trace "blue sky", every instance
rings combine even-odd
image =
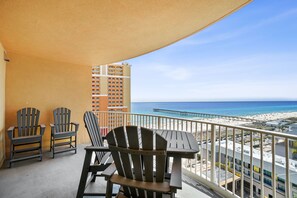
[[[196,34],[162,49],[127,61],[132,66],[131,83],[132,102],[141,101],[214,101],[257,100],[297,100],[297,0],[256,0],[250,4],[215,24]]]

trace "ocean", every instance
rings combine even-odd
[[[204,113],[216,114],[225,115],[242,116],[264,114],[268,113],[285,112],[297,112],[297,101],[242,101],[238,102],[132,102],[132,112],[135,113],[161,115],[167,115],[164,113],[153,112],[154,108],[166,109],[182,111],[186,111]]]

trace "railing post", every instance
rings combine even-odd
[[[215,152],[216,148],[215,146],[216,136],[215,132],[215,128],[214,124],[211,124],[211,182],[214,183],[215,183],[215,176],[216,178],[215,172],[216,174],[215,167],[215,160],[216,162],[215,155],[216,157]]]
[[[288,138],[285,139],[285,143],[286,149],[285,147],[286,155],[286,180],[285,182],[286,186],[285,188],[286,198],[291,198],[292,193],[291,191],[291,187],[290,170],[289,151],[289,142]]]
[[[157,117],[157,124],[158,122],[157,127],[159,131],[160,128],[160,117]]]
[[[124,115],[124,118],[123,123],[124,121],[123,125],[126,126],[127,126],[127,114],[126,113],[122,114]]]

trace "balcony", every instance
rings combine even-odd
[[[297,161],[290,158],[290,142],[297,140],[297,136],[282,133],[243,127],[226,125],[222,124],[171,117],[137,114],[114,112],[97,112],[99,119],[100,125],[104,126],[103,130],[108,131],[116,127],[124,125],[134,125],[148,128],[156,130],[173,130],[189,132],[193,134],[199,146],[200,150],[195,159],[183,161],[183,171],[185,175],[213,189],[223,196],[230,197],[249,197],[251,194],[257,197],[293,197],[295,194],[295,188],[297,180]],[[285,156],[276,155],[276,144],[284,144]],[[264,152],[263,147],[269,147],[270,152]]]
[[[121,126],[134,125],[149,128],[155,130],[175,130],[188,132],[193,134],[199,147],[199,152],[193,160],[184,159],[182,164],[183,168],[183,190],[179,191],[177,195],[179,197],[195,196],[208,197],[249,197],[251,193],[255,197],[268,196],[279,197],[293,197],[296,191],[297,171],[297,161],[293,160],[288,157],[290,152],[289,141],[296,141],[297,137],[292,135],[243,127],[238,127],[208,122],[198,121],[172,117],[138,114],[119,112],[96,112],[101,128],[101,133],[104,134],[116,127]],[[1,195],[5,197],[17,197],[21,195],[25,197],[34,197],[53,196],[74,197],[77,189],[83,162],[85,145],[79,145],[78,155],[65,154],[54,160],[50,159],[50,153],[45,154],[47,155],[45,162],[35,162],[29,161],[16,164],[14,168],[1,170],[0,189]],[[286,156],[279,156],[275,154],[275,145],[280,142],[284,142]],[[267,139],[271,139],[271,152],[269,153],[262,151],[261,147]],[[91,192],[95,189],[104,191],[105,187],[100,181],[88,188]],[[261,137],[257,142],[258,146],[255,145],[254,137]]]
[[[91,65],[98,65],[127,59],[157,50],[199,31],[248,4],[251,0],[200,1],[194,0],[187,4],[179,1],[151,3],[150,1],[124,2],[125,6],[114,1],[99,2],[95,1],[56,1],[48,2],[34,1],[30,4],[17,1],[2,1],[0,8],[0,61],[0,165],[8,157],[9,145],[6,129],[15,123],[15,112],[22,107],[29,106],[38,107],[41,111],[40,122],[48,124],[51,120],[52,110],[58,106],[67,106],[74,110],[73,118],[81,123],[81,132],[78,138],[81,144],[78,155],[62,155],[53,161],[48,155],[43,162],[32,162],[33,160],[16,164],[14,169],[0,169],[0,197],[75,197],[84,154],[83,147],[89,140],[83,125],[82,116],[85,111],[92,109],[91,97]],[[250,195],[262,197],[293,197],[296,189],[296,162],[290,158],[289,141],[296,141],[296,136],[260,130],[170,117],[111,112],[97,112],[103,132],[107,132],[115,127],[123,125],[135,125],[155,129],[178,130],[193,133],[200,150],[195,159],[183,161],[184,182],[183,190],[179,192],[178,197],[216,197],[209,188],[226,197],[246,197]],[[284,143],[284,156],[275,155],[276,143]],[[44,137],[44,148],[49,149],[50,132],[47,128]],[[267,153],[260,149],[266,140],[270,142],[271,152]],[[258,180],[253,179],[254,165],[260,168],[257,176]],[[242,168],[246,163],[248,168]],[[264,179],[268,174],[270,179]],[[254,136],[258,139],[255,143]]]

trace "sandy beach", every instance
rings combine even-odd
[[[284,119],[292,117],[297,117],[297,112],[288,112],[284,113],[276,113],[262,114],[251,116],[243,116],[247,118],[251,118],[264,121],[269,121],[273,120]]]
[[[297,117],[297,112],[287,112],[285,113],[274,113],[262,114],[250,116],[241,116],[243,117],[250,118],[262,121],[270,121],[284,119],[292,117]],[[245,124],[250,123],[250,122],[234,120],[231,120],[219,118],[211,118],[209,119],[203,119],[204,121],[208,121],[222,124],[233,125],[237,126]]]

